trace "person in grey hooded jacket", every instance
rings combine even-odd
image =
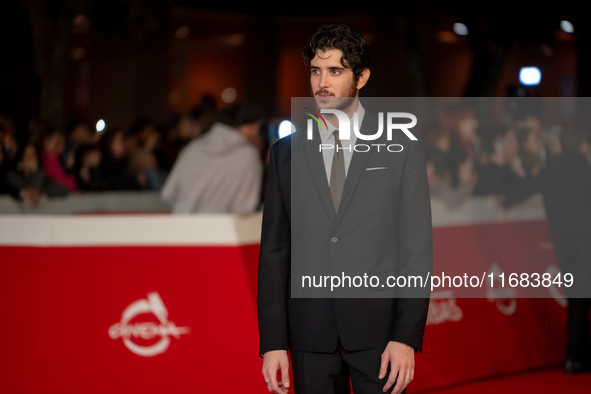
[[[237,103],[226,108],[219,113],[217,120],[205,134],[189,143],[181,152],[162,188],[161,197],[172,206],[174,213],[222,213],[245,214],[254,212],[259,205],[263,172],[263,165],[259,152],[252,141],[252,136],[257,135],[262,123],[262,113],[244,103]]]

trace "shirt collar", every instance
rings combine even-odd
[[[327,122],[328,130],[322,127],[319,131],[322,143],[326,143],[326,142],[330,137],[333,131],[337,128],[331,124],[333,123]],[[358,114],[359,128],[360,130],[362,124],[365,112],[364,108],[358,99],[358,110],[355,112]],[[351,139],[354,144],[357,138],[352,128],[351,130]],[[351,121],[354,120],[352,116]]]

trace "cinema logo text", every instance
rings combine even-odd
[[[500,312],[508,316],[512,315],[516,312],[517,304],[516,299],[518,294],[517,289],[509,287],[501,287],[497,282],[497,287],[494,287],[494,279],[490,285],[487,280],[487,298],[489,302],[495,302],[497,307]],[[503,275],[503,271],[497,263],[493,261],[487,275],[493,274],[492,278],[496,279]]]
[[[405,112],[388,112],[385,116],[383,112],[378,112],[378,130],[373,134],[362,134],[359,129],[358,113],[356,111],[353,116],[353,132],[358,140],[369,141],[374,141],[381,137],[384,131],[384,122],[386,122],[387,141],[392,141],[393,130],[401,130],[412,141],[418,140],[409,129],[413,127],[417,124],[417,119],[415,115]],[[332,114],[336,116],[338,121],[338,131],[340,140],[347,140],[351,139],[351,120],[345,112],[334,109],[321,109],[320,113],[308,107],[303,108],[314,113],[307,112],[303,112],[312,118],[307,120],[307,140],[313,140],[313,120],[315,120],[319,128],[324,128],[328,129],[328,124],[322,114]],[[389,152],[402,152],[403,146],[399,144],[373,144],[355,144],[350,147],[336,147],[337,150],[349,149],[358,152],[367,152],[374,148],[380,151],[381,147]],[[319,151],[326,150],[335,149],[335,145],[331,144],[319,144]],[[394,119],[409,119],[411,123],[394,123]]]
[[[162,300],[157,292],[147,293],[147,299],[140,299],[130,304],[122,313],[121,321],[112,325],[108,331],[109,336],[115,340],[121,337],[125,346],[132,352],[140,356],[147,357],[158,355],[166,351],[169,346],[171,341],[170,336],[180,340],[180,334],[186,334],[190,332],[190,328],[186,327],[177,327],[174,322],[168,320],[168,312]],[[130,323],[137,315],[152,313],[159,322],[142,322]],[[141,345],[132,341],[132,338],[148,341],[159,336],[161,338],[155,343],[148,346]]]
[[[436,291],[431,293],[426,325],[435,325],[447,322],[456,322],[461,320],[463,316],[463,311],[456,303],[456,298],[454,298],[452,291]]]

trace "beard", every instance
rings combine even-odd
[[[357,80],[353,78],[352,82],[347,91],[340,97],[335,97],[332,93],[325,89],[321,89],[315,92],[312,91],[313,96],[315,99],[316,105],[318,109],[335,109],[343,111],[353,104],[356,98],[358,92],[357,85]],[[317,97],[318,94],[331,94],[331,97]]]

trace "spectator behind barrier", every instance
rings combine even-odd
[[[519,144],[514,127],[502,127],[497,130],[496,135],[491,144],[492,153],[491,153],[487,164],[479,168],[480,179],[475,191],[476,195],[497,194],[502,194],[507,193],[521,186],[529,177],[520,154]]]
[[[459,180],[458,175],[458,171],[461,164],[468,160],[474,164],[480,155],[481,143],[481,139],[477,131],[479,127],[479,122],[475,116],[472,108],[464,103],[460,102],[449,106],[444,110],[439,119],[439,123],[447,130],[450,139],[449,148],[445,156],[445,166],[449,171],[451,175],[451,186],[455,188]]]
[[[101,191],[107,188],[101,174],[101,169],[102,153],[98,145],[94,144],[80,146],[76,154],[76,169],[75,171],[77,184],[80,190],[91,191]]]
[[[103,132],[99,142],[102,152],[102,159],[100,167],[101,175],[106,185],[107,190],[139,190],[143,188],[147,185],[147,180],[143,172],[132,173],[128,171],[128,151],[129,145],[127,142],[127,136],[123,130],[114,128],[110,128]]]
[[[546,152],[541,137],[541,133],[537,128],[532,127],[530,123],[520,122],[514,127],[519,144],[519,153],[525,169],[529,177],[536,177],[539,173],[544,163],[545,156]]]
[[[45,194],[51,197],[68,195],[68,191],[67,187],[49,179],[39,165],[39,160],[35,144],[29,143],[22,150],[17,158],[16,167],[9,171],[7,177],[7,181],[11,188],[19,190],[19,197],[27,202],[29,206],[34,208],[38,205],[39,195]]]
[[[174,124],[168,125],[171,126],[167,132],[162,134],[167,136],[160,145],[156,153],[158,157],[161,167],[169,173],[181,150],[192,140],[201,136],[207,132],[215,120],[216,110],[215,102],[213,98],[209,96],[204,96],[199,106],[195,107],[178,118],[173,118]]]
[[[41,141],[42,153],[42,158],[43,168],[48,177],[54,181],[67,187],[70,192],[76,191],[77,187],[74,175],[70,174],[67,174],[62,165],[59,157],[65,150],[65,136],[52,127],[48,126],[44,126],[42,133]],[[73,155],[71,155],[71,161],[74,161]]]
[[[255,211],[259,203],[262,178],[262,161],[258,150],[249,138],[257,134],[262,122],[262,112],[244,103],[237,103],[226,108],[218,115],[218,120],[205,135],[192,141],[180,154],[161,192],[162,199],[172,205],[174,213],[216,212],[223,213],[246,214]]]
[[[136,174],[142,173],[146,176],[148,187],[153,190],[160,190],[167,174],[160,166],[155,152],[160,142],[161,137],[159,131],[155,122],[146,118],[142,118],[135,121],[130,130],[130,140],[132,148],[130,153],[129,172]]]
[[[439,198],[443,201],[448,208],[452,209],[461,205],[473,192],[474,186],[478,179],[473,167],[473,161],[467,158],[458,166],[457,173],[457,183],[455,187],[452,186],[452,175],[450,170],[445,166],[446,158],[450,148],[450,140],[449,133],[444,129],[437,125],[433,125],[427,132],[425,136],[425,148],[427,171],[430,192],[432,196]]]

